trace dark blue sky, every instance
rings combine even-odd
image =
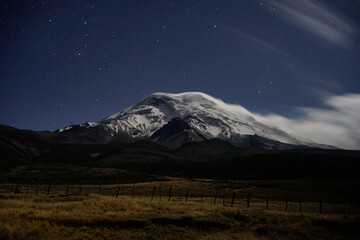
[[[168,92],[201,91],[230,103],[237,103],[254,112],[263,113],[275,113],[290,117],[296,117],[295,107],[307,107],[326,108],[321,99],[324,95],[360,94],[360,49],[359,44],[360,2],[356,0],[330,1],[299,0],[295,1],[276,0],[252,1],[214,1],[210,0],[198,1],[38,1],[26,0],[1,3],[0,22],[0,123],[24,129],[43,130],[54,130],[73,123],[82,123],[86,121],[96,121],[122,110],[152,92]]]

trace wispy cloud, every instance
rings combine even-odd
[[[203,20],[210,23],[218,28],[222,28],[231,33],[238,36],[255,45],[266,50],[279,53],[281,52],[281,50],[275,46],[259,38],[258,38],[251,34],[241,31],[240,30],[230,26],[201,15],[195,15],[199,17]]]
[[[264,115],[254,114],[254,117],[261,122],[273,126],[277,127],[283,130],[301,137],[307,139],[320,143],[332,145],[342,148],[349,149],[360,149],[360,94],[347,94],[343,95],[334,95],[325,97],[324,102],[328,107],[327,109],[313,108],[298,108],[300,114],[295,118],[288,118],[274,114]]]
[[[217,22],[217,26],[227,30],[228,31],[233,33],[233,34],[237,35],[250,42],[264,48],[265,49],[276,52],[280,52],[280,50],[275,46],[267,42],[252,35],[241,31],[237,29],[221,23]]]
[[[354,41],[353,39],[356,33],[356,27],[342,16],[341,13],[334,10],[315,0],[298,0],[294,1],[280,0],[265,0],[272,6],[274,14],[289,23],[317,37],[345,48],[350,49],[354,48]]]

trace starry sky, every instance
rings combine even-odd
[[[342,96],[350,96],[358,103],[360,91],[360,2],[356,0],[299,0],[295,1],[275,0],[210,0],[146,1],[139,0],[45,1],[20,0],[0,2],[0,123],[23,129],[42,130],[54,130],[68,125],[99,120],[122,110],[154,92],[176,93],[190,91],[200,91],[233,104],[239,104],[253,112],[261,114],[275,114],[295,119],[301,108],[329,111],[330,105],[323,99],[337,99]]]

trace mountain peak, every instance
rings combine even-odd
[[[255,119],[257,118],[244,108],[238,105],[227,104],[220,100],[201,92],[167,93],[157,92],[149,95],[138,102],[122,111],[95,123],[78,125],[78,126],[87,131],[101,131],[95,136],[104,136],[108,142],[112,139],[131,139],[135,140],[144,139],[151,140],[155,139],[153,134],[159,130],[164,129],[160,133],[166,132],[166,138],[163,138],[163,143],[167,139],[171,139],[171,134],[181,134],[181,144],[186,140],[197,141],[216,138],[227,141],[236,146],[243,146],[244,139],[248,136],[258,136],[274,142],[281,142],[296,145],[312,145],[279,129],[265,125]],[[71,130],[73,126],[65,128],[62,132],[66,132]]]

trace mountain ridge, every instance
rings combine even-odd
[[[360,151],[312,148],[304,146],[281,146],[282,149],[263,147],[269,140],[255,135],[246,137],[242,147],[237,147],[228,142],[218,138],[206,139],[202,141],[189,141],[178,148],[169,148],[157,142],[143,139],[133,142],[118,142],[100,143],[88,141],[75,137],[70,134],[62,135],[52,132],[40,132],[18,129],[6,126],[0,125],[0,175],[9,177],[11,181],[28,183],[29,181],[35,183],[40,178],[47,183],[73,183],[77,181],[92,183],[106,182],[111,184],[120,180],[129,181],[129,176],[135,176],[140,181],[157,178],[156,176],[165,176],[199,178],[232,179],[264,179],[287,178],[332,178],[358,179]],[[175,133],[179,133],[183,136],[182,129],[192,130],[186,123],[182,128],[174,129]],[[170,131],[166,131],[158,136],[167,138]],[[119,171],[127,177],[112,174]],[[169,137],[178,136],[170,133]]]
[[[252,113],[242,107],[224,103],[225,102],[200,92],[189,92],[174,94],[157,92],[149,95],[138,102],[121,111],[103,119],[98,122],[87,122],[83,124],[68,126],[55,132],[62,134],[70,133],[84,135],[95,135],[97,139],[106,142],[118,141],[119,142],[128,142],[137,141],[143,139],[154,141],[153,135],[173,119],[180,119],[188,124],[192,132],[203,137],[198,137],[188,138],[189,141],[201,141],[205,138],[207,139],[218,138],[227,141],[236,146],[240,147],[244,146],[244,139],[254,138],[257,136],[267,141],[267,145],[262,143],[263,147],[271,149],[284,147],[286,150],[290,145],[297,146],[305,146],[319,148],[332,148],[334,147],[311,142],[292,135],[276,127],[268,126],[257,120]],[[186,142],[172,146],[164,141],[161,143],[174,148],[180,147]]]

